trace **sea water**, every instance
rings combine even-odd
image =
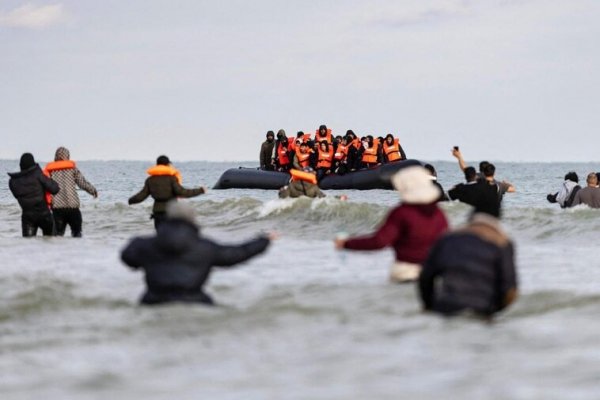
[[[81,161],[78,166],[100,192],[97,200],[82,192],[83,238],[20,238],[20,209],[8,190],[6,173],[0,176],[0,399],[203,398],[236,399],[465,399],[597,399],[600,395],[600,253],[596,244],[600,230],[600,211],[581,207],[565,210],[545,201],[546,194],[557,191],[566,172],[574,169],[583,180],[587,172],[600,170],[599,164],[497,163],[498,177],[514,184],[518,192],[505,195],[503,224],[515,242],[521,295],[515,305],[491,323],[465,318],[446,319],[423,313],[414,286],[389,284],[387,277],[393,258],[391,250],[359,253],[334,251],[333,240],[338,233],[358,234],[373,231],[399,199],[395,191],[327,191],[327,199],[277,199],[276,190],[209,190],[208,194],[189,200],[199,215],[203,234],[223,243],[238,243],[262,232],[277,231],[282,236],[264,254],[235,269],[215,269],[206,288],[220,306],[170,305],[145,309],[136,303],[144,287],[142,274],[128,269],[120,262],[119,253],[132,236],[152,234],[151,201],[128,207],[127,198],[141,189],[149,162]],[[254,163],[176,162],[182,172],[185,186],[213,185],[225,169]],[[436,162],[440,182],[446,189],[463,180],[456,163]],[[463,224],[471,210],[461,203],[441,204],[453,228]],[[18,161],[0,161],[0,171],[18,170]],[[332,197],[344,193],[350,197],[346,203]]]

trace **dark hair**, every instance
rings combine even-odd
[[[298,138],[304,135],[304,132],[302,131],[298,131],[296,137]]]
[[[34,156],[30,153],[23,153],[20,159],[20,163],[19,163],[21,171],[27,170],[28,169],[34,166],[35,164]]]
[[[490,164],[488,161],[481,161],[479,164],[479,170],[482,174],[484,170],[487,165]]]
[[[568,180],[577,183],[579,183],[579,179],[577,174],[573,171],[570,171],[565,175],[564,180]]]
[[[311,148],[315,147],[314,146],[314,142],[315,143],[313,140],[309,140],[305,143]]]
[[[329,151],[329,145],[327,141],[325,140],[323,140],[319,142],[319,149],[320,147],[320,146],[324,144],[326,146],[325,151]]]
[[[476,180],[477,176],[477,173],[474,167],[470,166],[469,166],[464,169],[464,175],[467,182],[471,182]]]
[[[269,136],[275,137],[275,135],[273,131],[271,130],[269,130],[266,134],[267,138]]]
[[[327,129],[326,125],[320,125],[319,127],[319,131],[323,129],[327,130]]]
[[[393,141],[394,137],[393,134],[390,133],[386,135],[385,139],[387,140],[388,138],[392,138]]]
[[[346,135],[347,136],[351,135],[353,138],[353,139],[349,141],[352,141],[355,137],[356,139],[356,134],[352,131],[354,130],[347,130]]]
[[[429,171],[430,175],[434,176],[438,176],[437,175],[436,171],[433,165],[429,164],[425,164],[424,167],[426,169]]]
[[[169,165],[170,163],[170,162],[169,158],[165,155],[162,155],[157,158],[156,163],[158,165]]]
[[[304,146],[308,146],[308,143],[306,142],[302,142],[300,145],[300,147]]]
[[[354,138],[352,135],[346,135],[344,138],[346,139],[348,143],[349,143],[353,142]]]
[[[483,171],[482,171],[485,177],[493,177],[495,173],[495,167],[493,164],[489,163],[484,167]]]

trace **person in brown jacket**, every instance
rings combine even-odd
[[[190,189],[184,188],[181,184],[181,176],[178,170],[172,166],[168,157],[164,155],[160,155],[157,159],[156,165],[146,170],[150,176],[147,178],[141,191],[129,198],[128,202],[130,205],[140,203],[150,196],[154,199],[154,203],[151,217],[154,221],[155,229],[166,219],[166,205],[171,200],[175,200],[179,197],[186,198],[194,197],[203,194],[207,191],[205,187],[201,187]]]

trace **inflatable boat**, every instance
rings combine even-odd
[[[359,190],[382,189],[392,189],[390,179],[393,174],[404,167],[416,165],[423,165],[417,160],[411,159],[382,165],[374,168],[350,172],[343,175],[331,174],[324,177],[319,183],[320,189],[354,189]],[[212,189],[278,189],[287,184],[290,179],[289,173],[284,172],[268,171],[252,168],[239,167],[226,170]]]

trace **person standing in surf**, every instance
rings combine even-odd
[[[147,172],[150,176],[147,178],[141,191],[129,198],[128,205],[140,203],[150,196],[154,199],[154,203],[151,218],[154,219],[154,223],[156,230],[166,217],[166,206],[169,201],[177,199],[178,197],[189,198],[203,194],[207,191],[205,187],[201,187],[190,189],[184,188],[181,184],[181,175],[178,170],[173,167],[168,157],[164,155],[160,155],[157,159],[156,165],[148,169]]]
[[[401,169],[392,178],[392,184],[400,195],[402,203],[391,211],[383,224],[375,233],[365,236],[347,239],[339,238],[335,239],[335,247],[339,249],[362,250],[376,250],[391,246],[395,251],[396,261],[391,270],[390,280],[399,283],[415,281],[419,276],[422,264],[425,260],[430,249],[438,238],[448,229],[448,223],[445,216],[436,204],[441,192],[433,183],[427,171],[422,166],[412,166]]]
[[[183,202],[170,201],[166,206],[166,218],[158,227],[156,235],[149,237],[136,237],[122,250],[121,258],[124,263],[135,270],[140,269],[144,271],[147,288],[140,303],[148,305],[172,302],[197,303],[209,305],[215,304],[212,299],[202,288],[208,279],[213,267],[231,267],[265,251],[271,240],[276,239],[276,234],[264,235],[239,245],[222,245],[202,237],[196,221],[194,209],[190,205]]]
[[[467,312],[488,318],[512,304],[517,296],[517,278],[514,245],[502,228],[499,220],[500,214],[500,205],[490,206],[493,202],[485,202],[483,207],[477,206],[467,226],[446,235],[435,244],[423,266],[419,281],[419,292],[424,309],[449,316]],[[496,195],[490,190],[491,197]]]
[[[44,174],[31,153],[24,153],[20,159],[20,172],[10,173],[9,188],[14,197],[17,199],[22,211],[21,221],[23,237],[29,237],[36,236],[38,229],[42,230],[44,236],[53,236],[55,232],[54,220],[47,199],[47,194],[56,195],[59,191],[59,184]]]
[[[56,227],[56,234],[59,236],[64,236],[67,224],[70,228],[72,237],[82,237],[82,217],[80,209],[80,200],[76,190],[77,186],[96,198],[98,197],[98,193],[95,187],[87,181],[74,162],[70,160],[70,153],[68,149],[64,147],[60,147],[56,150],[54,161],[47,164],[43,171],[58,183],[61,189],[56,195],[52,196],[51,205]]]

